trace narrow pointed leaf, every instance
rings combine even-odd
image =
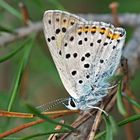
[[[4,62],[8,60],[12,57],[14,56],[24,48],[25,48],[26,44],[28,44],[29,40],[24,41],[19,47],[18,47],[9,53],[2,57],[0,57],[0,63]]]
[[[126,115],[126,111],[122,100],[122,81],[120,81],[118,86],[117,95],[117,106],[120,113],[124,116]]]
[[[60,125],[72,131],[76,130],[72,127],[68,125],[62,124],[53,120],[46,116],[42,114],[36,109],[33,107],[29,105],[27,105],[28,109],[34,114],[41,118],[46,120],[51,123],[58,125]]]
[[[124,97],[131,103],[136,107],[140,109],[140,104],[128,96],[126,94]]]
[[[2,0],[0,0],[0,7],[4,8],[6,10],[21,20],[22,18],[22,17],[19,11],[18,11],[7,3],[6,1]]]
[[[19,87],[23,72],[28,61],[28,58],[32,47],[33,41],[33,39],[27,44],[28,43],[24,44],[28,47],[25,47],[25,50],[23,56],[20,61],[19,66],[17,70],[16,77],[14,81],[14,84],[11,91],[11,95],[8,105],[8,111],[11,111],[13,105],[17,94],[18,92]]]
[[[65,130],[61,130],[57,131],[56,130],[52,131],[44,133],[40,133],[29,136],[26,137],[20,140],[27,140],[33,138],[39,137],[42,136],[46,136],[51,134],[60,133],[69,133],[71,131]]]
[[[118,127],[120,127],[132,122],[139,120],[140,120],[140,114],[135,114],[137,115],[134,115],[130,117],[128,117],[128,118],[123,120],[118,123],[117,124]],[[97,140],[102,137],[106,134],[106,131],[103,131],[101,132],[95,136],[94,140]]]
[[[1,25],[0,26],[0,32],[12,33],[16,33],[15,34],[17,33],[13,30],[8,28]]]
[[[103,118],[105,122],[106,126],[106,133],[105,140],[113,140],[113,133],[111,125],[109,118],[108,118],[104,116]]]
[[[137,115],[134,115],[125,119],[117,124],[119,125],[117,126],[122,126],[131,122],[133,122],[137,120],[140,120],[140,114],[135,114]]]

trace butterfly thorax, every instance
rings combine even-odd
[[[82,96],[81,96],[77,99],[72,98],[74,97],[70,97],[68,101],[68,105],[66,105],[66,107],[72,110],[76,110],[77,109],[82,110],[86,110],[94,108],[97,104],[98,103],[101,101],[102,101],[103,97],[105,97],[107,95],[108,91],[109,90],[101,90],[101,88],[99,88],[99,90],[92,91],[88,94],[86,94]]]

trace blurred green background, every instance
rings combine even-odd
[[[26,69],[25,69],[22,81],[21,82],[20,88],[13,105],[12,111],[28,112],[25,104],[28,103],[32,105],[37,106],[54,100],[59,98],[68,97],[69,95],[64,88],[61,82],[53,62],[47,47],[44,37],[43,33],[41,32],[34,41],[33,45]],[[44,11],[51,9],[57,9],[64,10],[68,11],[72,13],[110,13],[109,4],[113,1],[111,0],[66,0],[25,0],[23,1],[29,12],[30,18],[32,22],[41,21]],[[20,60],[23,56],[23,50],[7,61],[0,64],[0,110],[7,110],[8,104],[10,97],[10,93],[14,84],[14,80],[16,76],[19,64],[22,61]],[[0,26],[13,30],[24,26],[22,20],[14,15],[1,5],[0,1]],[[121,13],[140,13],[140,0],[118,0],[119,5],[118,12]],[[18,124],[23,124],[23,122],[27,122],[31,120],[23,119],[16,119],[14,118],[10,119],[0,118],[0,133],[12,128]],[[28,135],[36,132],[40,132],[47,131],[48,127],[53,126],[49,124],[48,125],[44,124],[41,124],[30,128],[27,130],[22,131],[14,136],[21,136],[24,134]],[[23,40],[18,40],[3,47],[0,47],[0,57],[4,56],[12,50],[20,46],[25,39],[21,39]],[[140,72],[138,71],[132,80],[130,84],[135,94],[139,98],[140,96],[140,85],[139,87],[140,79]],[[19,2],[22,2],[19,0],[6,0],[7,3],[14,8],[20,13]],[[122,127],[117,134],[116,139],[124,139],[124,131]],[[116,110],[112,113],[116,120],[120,120],[121,117]],[[126,31],[130,39],[133,29],[126,27]],[[139,135],[140,137],[137,127],[140,127],[135,125],[135,135],[137,139]],[[64,105],[60,105],[59,109],[64,109]],[[70,119],[67,117],[65,122],[69,123]],[[3,35],[2,31],[0,35]]]

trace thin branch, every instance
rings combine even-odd
[[[97,131],[98,128],[100,124],[101,120],[102,111],[98,111],[96,116],[92,127],[90,132],[88,140],[93,140]],[[101,107],[99,108],[104,109],[104,107],[101,103]]]
[[[12,130],[9,130],[5,132],[0,134],[0,138],[3,138],[7,136],[11,135],[20,131],[26,128],[28,128],[34,125],[39,124],[45,122],[45,120],[41,119],[39,120],[27,123],[24,124],[11,129]]]
[[[131,40],[128,42],[124,48],[123,55],[128,61],[128,63],[129,75],[132,76],[134,75],[136,71],[140,68],[140,36],[139,38],[140,32],[140,27],[137,27],[132,37],[131,36]]]
[[[26,6],[23,2],[20,2],[19,5],[21,12],[21,13],[23,17],[23,19],[24,25],[28,25],[31,21],[30,22],[30,18],[28,10]]]
[[[134,27],[134,28],[140,25],[140,14],[124,13],[126,14],[118,14],[119,22],[119,23],[121,26],[125,26]],[[88,13],[90,14],[77,14],[80,16],[88,20],[97,21],[109,22],[112,23],[113,19],[112,15],[110,14],[94,14],[90,13],[92,14]]]
[[[28,26],[17,29],[15,31],[13,34],[6,33],[0,36],[0,46],[4,46],[12,42],[16,41],[20,39],[22,39],[26,37],[32,33],[38,32],[42,31],[42,26],[43,28],[42,22],[35,22],[37,23],[32,23]]]
[[[109,7],[111,10],[113,21],[113,25],[117,26],[121,24],[119,24],[118,9],[119,3],[117,2],[114,2],[110,3]]]
[[[122,62],[122,67],[123,65],[122,70],[123,72],[125,76],[124,75],[123,86],[123,90],[122,88],[123,92],[125,92],[127,95],[126,90],[126,88],[129,87],[129,82],[128,67],[127,60],[124,59]],[[134,136],[133,124],[131,123],[127,123],[129,124],[125,125],[125,132],[127,140],[134,140],[135,139]],[[124,97],[123,99],[124,105],[127,113],[126,114],[124,117],[126,118],[130,116],[131,116],[131,104],[129,104],[129,103]]]
[[[48,139],[49,140],[56,140],[58,135],[56,132],[55,134],[51,134]],[[54,130],[58,130],[62,129],[62,126],[61,125],[57,125]],[[64,120],[61,120],[60,123],[64,124]]]
[[[2,138],[10,135],[18,132],[22,130],[30,127],[44,122],[46,121],[42,119],[39,119],[39,120],[27,123],[24,124],[11,129],[12,130],[9,130],[0,134],[0,138]],[[59,118],[63,116],[70,115],[76,112],[72,112],[68,110],[69,111],[64,111],[64,113],[60,113],[60,112],[59,110],[58,113],[59,111],[58,115],[55,111],[55,113],[51,113],[54,115],[49,117],[52,119],[54,119]]]
[[[42,31],[43,26],[42,23],[43,22],[35,22],[37,23],[32,23],[28,26],[26,27],[22,27],[18,29],[15,30],[16,35],[15,33],[11,34],[6,33],[0,36],[0,46],[4,46],[7,45],[7,44],[12,42],[23,38],[26,37],[33,32],[38,32]],[[120,25],[125,26],[136,27],[140,25],[140,14],[133,14],[128,13],[124,14],[120,14],[118,15],[119,19]],[[112,22],[112,18],[111,14],[78,14],[78,15],[83,17],[88,20],[97,21]]]
[[[33,114],[27,113],[15,112],[11,112],[0,110],[0,117],[8,117],[12,118],[10,117],[23,118],[32,118],[37,117]],[[79,110],[71,110],[73,111],[69,110],[60,110],[58,111],[44,112],[41,114],[46,115],[69,115],[75,113],[79,113]]]

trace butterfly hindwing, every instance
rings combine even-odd
[[[120,59],[125,36],[125,31],[121,28],[116,28],[112,25],[101,22],[94,22],[92,23],[76,24],[65,34],[62,46],[65,46],[63,52],[64,52],[63,57],[65,61],[64,63],[66,68],[66,72],[68,76],[70,81],[72,84],[73,90],[76,94],[79,97],[92,91],[93,85],[102,87],[106,86],[105,80],[113,75],[119,63]],[[73,93],[69,91],[69,93],[73,98]],[[67,42],[67,46],[63,45]]]

